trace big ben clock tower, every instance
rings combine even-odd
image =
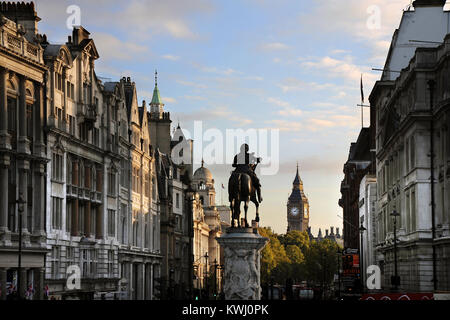
[[[288,225],[287,232],[294,230],[301,231],[307,231],[309,224],[309,204],[307,199],[304,193],[302,180],[300,179],[298,165],[297,163],[297,170],[295,178],[293,184],[292,192],[288,199],[287,208],[287,217]]]

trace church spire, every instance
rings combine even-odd
[[[158,114],[161,116],[164,111],[163,110],[164,105],[162,102],[157,84],[157,80],[158,73],[156,69],[155,71],[155,85],[153,93],[153,96],[150,104],[152,113]]]

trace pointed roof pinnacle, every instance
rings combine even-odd
[[[152,102],[151,100],[151,105],[163,105],[163,103],[162,103],[158,87],[157,86],[157,70],[155,70],[155,87],[153,93]]]
[[[301,184],[301,180],[299,174],[299,165],[297,161],[297,169],[295,178],[293,183],[294,185],[298,185]]]

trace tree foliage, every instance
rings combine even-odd
[[[307,281],[310,285],[317,284],[326,285],[331,283],[334,275],[337,271],[338,265],[337,254],[339,247],[337,243],[326,239],[322,241],[311,241],[307,232],[291,231],[284,235],[277,235],[269,228],[260,228],[259,232],[261,236],[269,238],[269,242],[263,250],[261,254],[261,279],[262,283],[269,283],[272,281],[279,284],[285,284],[287,279],[291,279],[296,283],[303,281]]]

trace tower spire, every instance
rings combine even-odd
[[[155,70],[155,87],[157,87],[157,76],[158,74],[156,68]]]

